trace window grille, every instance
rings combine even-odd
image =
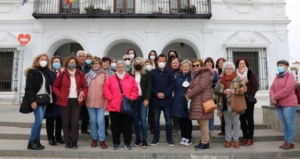
[[[18,53],[15,48],[0,48],[0,91],[17,91],[18,73],[18,68],[19,58]]]

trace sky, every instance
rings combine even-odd
[[[291,62],[295,62],[296,60],[300,61],[300,0],[285,0],[286,2],[286,12],[287,16],[291,21],[289,25],[288,23],[288,31],[289,29],[288,36],[289,44],[290,60]]]

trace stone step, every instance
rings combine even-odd
[[[17,122],[12,122],[0,121],[0,126],[14,127],[27,128],[31,128],[33,123]],[[255,129],[268,129],[270,128],[269,125],[268,125],[264,123],[259,123],[255,124]],[[194,131],[195,129],[199,129],[199,126],[196,121],[193,121],[193,127]],[[221,130],[221,126],[219,124],[215,124],[217,125],[214,125],[214,130]],[[161,130],[165,130],[165,126],[164,122],[161,122],[160,127]],[[46,128],[46,126],[45,121],[42,126],[42,128]],[[151,127],[147,128],[150,129],[150,128]],[[79,125],[80,127],[80,124]]]
[[[28,140],[28,138],[31,130],[32,129],[28,128],[10,127],[0,126],[0,139],[24,140]],[[254,139],[254,142],[279,141],[283,141],[283,133],[270,129],[258,129],[255,131]],[[199,127],[198,128],[193,130],[192,135],[192,142],[198,142],[201,140],[201,136],[200,132]],[[211,143],[222,143],[225,141],[224,136],[219,136],[216,134],[220,131],[214,131],[217,137],[209,139]],[[80,134],[79,139],[81,141],[89,141],[91,140],[91,136],[89,135]],[[165,143],[166,143],[166,136],[165,131],[161,131],[160,134],[160,142]],[[43,128],[41,131],[41,140],[47,140],[46,129]],[[179,134],[177,135],[173,135],[173,141],[178,144],[181,140],[181,135]],[[106,137],[106,141],[112,141],[112,136],[111,131],[108,131],[109,135],[107,136]],[[151,142],[153,138],[153,134],[150,134],[150,132],[148,132],[148,142]],[[131,135],[133,136],[132,142],[135,142],[135,134]],[[240,142],[242,139],[242,132],[240,132]]]
[[[224,143],[210,143],[210,150],[202,151],[195,151],[194,146],[198,144],[196,142],[189,146],[182,146],[176,143],[174,147],[170,147],[165,143],[161,143],[156,146],[150,146],[146,149],[142,149],[141,147],[135,147],[131,150],[126,150],[122,142],[118,150],[112,150],[112,142],[107,142],[109,148],[104,150],[98,147],[92,148],[89,146],[91,142],[78,142],[78,149],[65,150],[64,145],[52,146],[48,146],[46,141],[41,141],[42,144],[45,145],[45,149],[41,151],[27,150],[27,141],[21,140],[6,140],[2,139],[0,142],[0,157],[29,158],[87,158],[120,159],[132,159],[136,158],[151,159],[199,159],[207,159],[212,158],[216,159],[220,158],[231,159],[291,159],[297,159],[300,155],[300,145],[295,143],[295,148],[291,150],[282,150],[277,147],[282,144],[282,141],[262,142],[258,142],[251,146],[246,147],[242,146],[238,149],[232,147],[228,148],[224,148]]]

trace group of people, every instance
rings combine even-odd
[[[120,145],[120,135],[123,134],[125,148],[131,151],[132,131],[133,125],[135,136],[134,147],[148,148],[148,121],[153,134],[152,147],[160,143],[160,122],[161,110],[164,114],[167,145],[174,146],[171,129],[179,129],[182,139],[180,145],[188,146],[192,144],[192,120],[197,120],[201,133],[201,141],[194,148],[198,150],[206,150],[210,148],[209,143],[210,137],[215,137],[214,130],[214,110],[205,114],[202,103],[209,100],[214,100],[217,106],[217,113],[221,121],[221,132],[217,135],[225,135],[225,148],[231,147],[233,140],[233,147],[238,149],[240,145],[247,146],[253,145],[254,125],[254,106],[256,102],[253,99],[258,89],[258,82],[255,73],[249,69],[249,64],[246,58],[239,58],[235,64],[227,61],[223,58],[219,58],[215,64],[213,59],[209,57],[203,60],[199,58],[192,60],[180,60],[176,50],[170,50],[167,55],[162,54],[158,55],[155,50],[151,50],[146,60],[137,56],[135,50],[131,49],[123,56],[123,60],[117,60],[113,58],[92,56],[82,51],[77,51],[77,57],[69,57],[63,62],[59,56],[55,56],[50,60],[47,54],[40,54],[34,60],[31,68],[26,70],[26,84],[25,93],[22,104],[28,104],[33,111],[35,118],[29,138],[28,149],[41,150],[45,148],[40,142],[40,134],[43,118],[48,119],[46,128],[50,145],[64,144],[67,149],[78,149],[79,126],[82,106],[86,106],[89,117],[92,142],[90,147],[100,146],[103,150],[108,147],[105,140],[107,134],[108,120],[107,115],[109,114],[112,137],[113,149],[117,150]],[[277,63],[279,69],[279,73],[271,87],[270,92],[273,104],[277,106],[277,111],[282,122],[285,135],[285,143],[279,147],[287,150],[293,148],[294,131],[295,127],[292,114],[296,112],[296,97],[291,90],[295,87],[296,83],[292,74],[288,72],[288,63],[282,60]],[[122,100],[124,96],[136,102],[134,107],[136,112],[134,118],[121,113]],[[247,108],[244,112],[236,112],[232,109],[231,95],[244,95]],[[51,98],[48,104],[39,104],[37,98],[48,94]],[[243,135],[243,142],[239,142],[240,124]],[[64,140],[61,136],[61,126],[64,134]],[[53,112],[60,115],[52,117]],[[54,121],[57,126],[54,128]],[[55,128],[55,138],[53,134]]]

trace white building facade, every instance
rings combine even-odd
[[[176,49],[181,59],[188,59],[212,57],[215,61],[221,57],[233,62],[240,57],[247,57],[251,68],[258,76],[260,87],[256,96],[258,100],[257,106],[269,105],[269,97],[268,90],[277,72],[276,62],[281,59],[289,60],[288,37],[287,25],[290,21],[286,17],[284,0],[229,0],[225,1],[221,0],[92,0],[77,0],[69,5],[65,5],[65,0],[29,0],[23,7],[20,0],[0,0],[0,67],[0,104],[18,104],[24,91],[25,81],[23,70],[31,65],[33,58],[41,53],[46,53],[51,57],[56,54],[65,57],[75,55],[76,51],[80,49],[100,57],[106,56],[120,58],[131,48],[136,49],[138,56],[147,58],[150,50],[156,50],[158,54],[162,53],[167,54],[170,49]],[[25,47],[21,47],[17,36],[22,33],[31,35],[30,41]]]

